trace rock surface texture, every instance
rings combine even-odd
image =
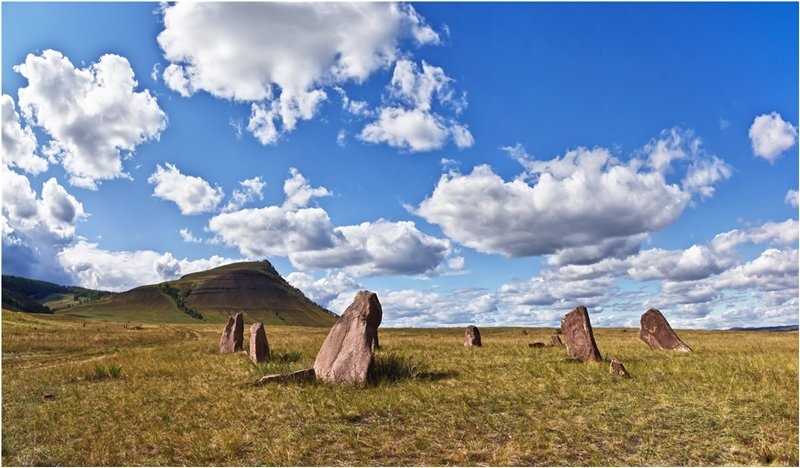
[[[553,334],[552,336],[551,334],[551,341],[553,346],[556,346],[563,347],[564,345],[560,337],[561,336],[557,334]]]
[[[654,350],[671,350],[683,352],[692,352],[691,348],[679,339],[661,312],[656,309],[650,309],[641,316],[639,337]]]
[[[244,325],[242,313],[241,312],[229,317],[228,321],[220,339],[220,353],[230,353],[243,350],[243,335]]]
[[[348,383],[359,385],[366,383],[369,371],[372,367],[374,356],[372,346],[377,343],[377,331],[382,319],[382,307],[375,293],[368,291],[362,291],[357,293],[353,302],[332,327],[316,357],[313,368],[317,378],[329,383],[339,384]]]
[[[250,328],[249,357],[253,363],[259,363],[268,361],[270,358],[270,354],[267,337],[263,323],[254,323]]]
[[[478,327],[471,325],[465,329],[464,340],[464,346],[482,346],[480,333]]]
[[[589,318],[588,310],[584,306],[580,306],[575,309],[564,316],[561,321],[561,329],[567,351],[570,357],[577,359],[584,362],[589,361],[600,361],[602,358],[594,339],[592,329]]]
[[[615,359],[612,359],[610,363],[610,373],[617,375],[621,377],[629,377],[629,374],[625,368],[622,363]]]

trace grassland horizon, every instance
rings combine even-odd
[[[125,323],[2,311],[2,462],[4,466],[79,465],[83,466],[138,465],[253,466],[257,465],[398,466],[491,466],[798,465],[798,333],[706,330],[675,330],[694,353],[653,352],[638,337],[636,329],[594,328],[594,334],[604,362],[579,364],[566,362],[563,347],[529,348],[528,342],[548,342],[553,328],[481,327],[482,348],[463,347],[463,328],[380,328],[381,346],[376,353],[375,375],[365,388],[298,382],[254,386],[260,376],[310,367],[329,329],[322,327],[267,326],[272,359],[261,365],[252,364],[245,353],[219,355],[220,324],[144,324],[137,330]],[[608,360],[619,359],[633,377],[624,379],[609,373]]]

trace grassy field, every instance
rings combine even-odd
[[[696,351],[689,354],[650,351],[633,329],[595,329],[595,338],[604,357],[620,359],[633,377],[626,379],[609,374],[608,364],[566,363],[564,348],[529,348],[530,341],[549,341],[550,329],[482,329],[483,348],[462,347],[463,329],[381,329],[375,381],[364,388],[334,387],[311,381],[253,386],[261,375],[311,367],[327,328],[267,327],[267,334],[274,360],[259,367],[250,363],[245,353],[217,354],[221,325],[145,324],[138,330],[130,324],[2,312],[2,465],[236,465],[523,465],[528,466],[639,465],[798,465],[798,334],[679,330],[680,337]]]

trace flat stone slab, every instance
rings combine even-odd
[[[252,362],[257,364],[268,361],[270,358],[270,352],[267,337],[263,323],[258,322],[253,324],[250,329],[249,356]]]
[[[641,316],[639,335],[640,339],[649,345],[653,350],[670,350],[682,352],[692,352],[691,348],[680,339],[660,311],[656,309],[650,309]]]
[[[580,306],[575,309],[564,316],[561,321],[561,329],[567,351],[570,357],[577,359],[583,362],[590,361],[600,361],[602,357],[594,339],[588,311],[585,306]]]
[[[365,384],[374,359],[373,346],[377,344],[377,331],[382,319],[382,307],[375,292],[365,291],[357,293],[352,304],[344,312],[332,327],[315,359],[314,370],[317,378],[329,383],[338,384],[350,383],[358,385]]]

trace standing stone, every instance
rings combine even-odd
[[[347,383],[363,385],[366,381],[374,360],[373,345],[377,345],[377,331],[382,319],[382,307],[375,293],[368,291],[362,291],[357,293],[353,302],[345,311],[332,327],[315,359],[314,370],[317,379],[336,384]]]
[[[671,350],[683,352],[690,352],[693,350],[680,340],[663,315],[658,309],[650,309],[641,316],[639,337],[654,350]]]
[[[465,329],[464,340],[464,346],[482,346],[480,334],[479,330],[475,325],[470,325]]]
[[[600,361],[602,358],[594,339],[592,329],[589,318],[588,310],[583,306],[579,306],[562,318],[560,327],[569,356],[584,362],[589,361]]]
[[[243,332],[244,326],[242,312],[237,313],[237,314],[230,316],[220,339],[220,353],[230,353],[243,350]]]
[[[270,353],[266,333],[263,323],[258,322],[252,325],[250,329],[249,356],[253,363],[259,363],[267,361],[270,359]]]
[[[625,368],[622,363],[615,359],[612,359],[610,365],[610,373],[617,375],[621,377],[629,377],[629,374]]]
[[[553,346],[563,347],[564,345],[559,335],[558,334],[555,334],[551,335],[551,341]]]

